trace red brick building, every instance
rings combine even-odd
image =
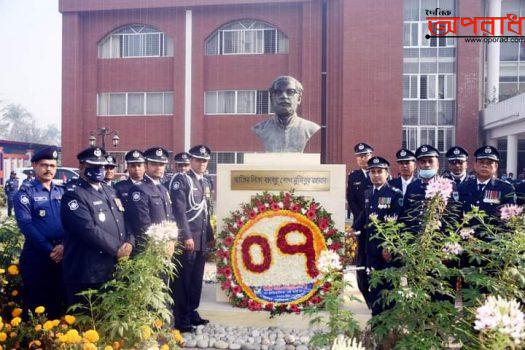
[[[457,143],[473,151],[478,143],[478,113],[481,101],[483,59],[481,46],[459,42],[430,42],[422,36],[426,3],[421,0],[132,0],[60,0],[60,10],[63,15],[63,69],[62,144],[64,165],[76,165],[75,154],[88,144],[89,132],[101,126],[117,130],[122,142],[110,151],[124,152],[132,147],[144,148],[158,144],[176,152],[198,143],[205,143],[217,152],[216,159],[223,162],[242,161],[242,152],[263,151],[262,143],[249,131],[252,125],[268,117],[269,112],[267,89],[274,78],[280,75],[292,75],[302,82],[305,88],[300,115],[326,127],[309,142],[306,152],[324,153],[325,162],[353,164],[353,145],[363,140],[376,147],[376,153],[392,159],[403,142],[411,148],[430,141],[442,150]],[[435,0],[432,6],[451,9],[457,16],[474,16],[483,14],[485,2],[478,0]],[[436,68],[429,67],[429,58]]]

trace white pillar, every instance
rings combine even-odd
[[[485,98],[488,103],[497,103],[499,99],[499,87],[500,65],[500,42],[492,42],[487,44],[487,81]],[[488,17],[501,17],[501,0],[488,0]],[[495,26],[495,31],[494,35],[501,35],[500,26]]]
[[[516,176],[517,176],[517,170],[518,148],[518,136],[516,135],[508,135],[507,138],[507,159],[506,170],[507,174],[512,173]]]
[[[191,141],[192,105],[192,10],[186,10],[185,15],[185,91],[184,114],[184,145],[185,151],[188,151],[191,145]]]

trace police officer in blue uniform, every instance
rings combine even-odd
[[[4,190],[7,197],[8,211],[8,216],[11,216],[12,214],[13,209],[14,205],[14,198],[19,188],[19,180],[15,171],[11,171],[10,176],[10,177],[6,182],[5,187],[4,185]]]
[[[129,198],[129,192],[132,186],[136,184],[140,184],[143,180],[145,172],[145,160],[144,155],[141,151],[136,149],[132,149],[126,153],[125,158],[128,173],[129,177],[125,180],[117,182],[114,186],[117,195],[122,202],[126,209],[128,204]],[[125,211],[125,216],[126,216],[129,211]]]
[[[141,183],[133,185],[129,190],[128,211],[129,224],[137,242],[137,252],[141,251],[145,242],[144,232],[153,224],[157,224],[166,221],[173,221],[172,204],[168,190],[160,182],[164,175],[165,170],[169,155],[168,151],[160,147],[152,147],[143,152],[146,163],[146,175]],[[171,246],[170,250],[174,249]]]
[[[456,186],[457,186],[469,178],[467,173],[468,163],[468,158],[469,154],[465,149],[459,146],[454,146],[449,149],[446,153],[446,157],[448,162],[448,170],[444,177],[454,181]]]
[[[476,150],[474,154],[475,159],[474,168],[476,173],[475,177],[469,179],[458,186],[459,198],[462,204],[463,212],[467,212],[471,210],[472,206],[476,206],[487,213],[490,218],[499,218],[499,210],[504,204],[516,204],[515,189],[511,184],[496,177],[498,169],[500,157],[499,153],[496,148],[489,146],[483,146]]]
[[[62,187],[56,185],[52,182],[57,170],[58,148],[53,146],[42,149],[34,154],[31,160],[37,178],[23,184],[17,193],[14,202],[15,214],[18,225],[25,238],[24,245],[20,258],[20,268],[23,282],[22,295],[24,310],[31,310],[40,305],[44,306],[49,317],[53,318],[60,317],[65,310],[65,292],[62,274],[63,242],[64,234],[60,218],[60,202],[64,192]]]
[[[85,301],[76,294],[89,289],[97,289],[104,283],[112,278],[117,259],[130,256],[134,243],[134,237],[127,233],[124,218],[124,208],[113,188],[104,183],[105,174],[104,167],[107,163],[105,150],[97,147],[89,147],[78,154],[80,178],[67,184],[61,205],[61,217],[65,233],[63,267],[68,301],[69,305]]]
[[[22,185],[29,183],[35,178],[35,174],[33,170],[29,170],[27,173],[27,178],[22,181]]]
[[[416,164],[415,165],[416,159],[415,154],[408,149],[402,148],[396,152],[396,160],[398,165],[399,171],[399,177],[396,178],[389,181],[390,185],[402,191],[403,195],[404,195],[409,184],[413,182],[416,178],[415,174]]]
[[[104,182],[108,185],[113,187],[116,182],[116,178],[115,180],[116,175],[116,171],[117,165],[115,157],[111,155],[106,155],[106,160],[107,164],[105,166],[105,175]]]
[[[208,324],[208,320],[201,318],[197,311],[200,302],[205,262],[206,249],[209,244],[213,242],[213,233],[211,228],[209,203],[211,190],[211,185],[205,175],[211,152],[209,148],[203,145],[196,145],[189,150],[191,157],[190,164],[192,169],[187,173],[178,173],[173,181],[170,191],[173,201],[173,211],[178,225],[180,229],[179,238],[184,247],[180,260],[182,266],[174,283],[175,315],[175,327],[182,332],[192,331],[196,325]]]
[[[365,190],[365,206],[364,210],[358,219],[354,227],[360,231],[360,235],[366,240],[365,257],[357,257],[359,263],[366,267],[367,271],[383,269],[394,265],[391,254],[380,246],[382,242],[380,238],[374,237],[377,233],[371,224],[370,215],[377,215],[378,220],[383,221],[388,217],[397,220],[403,201],[402,191],[392,186],[387,182],[389,175],[389,162],[385,159],[381,157],[372,157],[368,162],[368,167],[370,178],[372,183],[372,187]],[[389,287],[381,283],[373,288],[369,288],[364,295],[366,301],[374,316],[378,314],[386,308],[380,300],[380,295],[382,290]]]
[[[185,152],[180,152],[182,153],[179,153],[174,156],[174,160],[176,165],[176,172],[178,173],[183,172],[187,173],[190,169],[190,160],[191,156],[189,153]]]

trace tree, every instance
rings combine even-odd
[[[0,136],[13,141],[30,142],[35,143],[60,145],[61,137],[60,130],[53,124],[48,125],[43,129],[38,126],[31,113],[25,109],[21,104],[9,104],[1,110],[2,114],[0,121]]]

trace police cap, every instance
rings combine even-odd
[[[174,160],[176,164],[190,164],[190,154],[186,152],[180,152],[182,153],[178,153],[174,156]]]
[[[415,161],[416,159],[415,154],[411,151],[407,149],[403,148],[396,152],[396,158],[397,162],[404,161]]]
[[[390,163],[384,158],[377,156],[373,156],[375,157],[370,158],[367,163],[368,163],[368,169],[377,168],[389,169]]]
[[[476,159],[490,159],[499,162],[500,159],[500,155],[497,149],[491,146],[482,146],[475,151],[474,155]]]
[[[145,162],[145,158],[143,152],[139,151],[141,150],[134,149],[129,151],[128,151],[125,156],[125,161],[128,163],[143,163]]]
[[[356,155],[359,154],[364,154],[373,152],[374,149],[372,147],[365,143],[362,142],[357,144],[354,147],[354,151]]]
[[[204,145],[198,145],[191,148],[188,153],[189,153],[192,158],[194,158],[208,160],[210,159],[211,149]]]
[[[106,158],[107,163],[106,166],[112,167],[116,167],[117,165],[116,161],[114,157],[115,156],[109,155],[107,155]]]
[[[437,149],[430,145],[422,145],[418,148],[417,148],[415,153],[416,159],[419,159],[423,157],[439,157],[440,153]]]
[[[144,151],[144,156],[146,161],[161,163],[166,164],[169,162],[169,152],[165,149],[161,147],[154,147],[148,149]]]
[[[89,147],[77,154],[77,158],[81,164],[82,163],[96,165],[107,165],[106,157],[107,153],[103,148],[97,147]]]
[[[54,146],[50,146],[42,149],[38,151],[32,156],[31,161],[33,163],[37,162],[41,160],[57,160],[58,158],[58,147]]]
[[[455,160],[459,160],[466,161],[468,158],[468,152],[463,148],[459,146],[454,146],[449,149],[446,153],[446,158],[450,161]]]

